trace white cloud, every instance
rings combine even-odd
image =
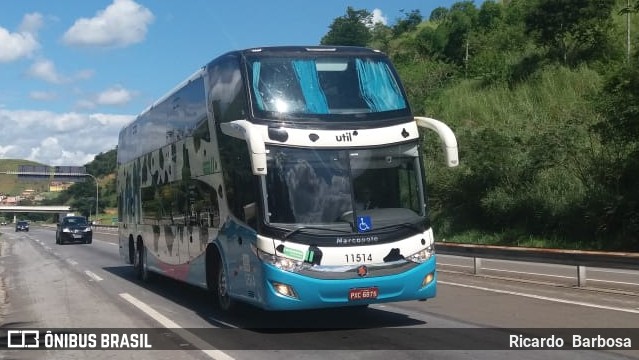
[[[45,59],[39,59],[33,63],[27,72],[27,75],[50,83],[57,84],[66,83],[78,80],[85,80],[91,78],[94,74],[94,70],[81,70],[70,76],[67,76],[59,73],[55,65],[51,60]]]
[[[98,105],[117,106],[124,105],[130,102],[138,93],[127,89],[119,85],[116,85],[92,96],[78,100],[75,104],[75,109],[88,110],[96,108]]]
[[[381,9],[375,8],[372,12],[372,24],[380,23],[387,26],[388,22],[387,17],[383,15],[383,13]]]
[[[115,86],[104,91],[97,95],[96,99],[96,103],[102,105],[123,105],[127,103],[134,97],[134,93],[120,86]]]
[[[94,109],[96,106],[95,102],[88,99],[79,99],[75,104],[75,108],[78,109],[83,110],[87,110]]]
[[[144,39],[148,30],[148,26],[153,22],[154,16],[150,10],[131,0],[114,0],[112,4],[105,9],[97,12],[95,16],[91,18],[82,18],[77,20],[67,31],[63,37],[63,41],[69,45],[108,47],[121,47],[140,42]]]
[[[81,70],[76,73],[72,76],[72,79],[77,80],[85,80],[89,79],[93,77],[95,73],[94,70],[86,69],[85,70]]]
[[[55,92],[39,91],[34,91],[30,92],[29,97],[34,100],[43,101],[48,101],[53,100],[57,98],[57,94]]]
[[[41,46],[37,40],[37,32],[42,24],[42,16],[37,13],[32,13],[24,16],[19,32],[11,32],[4,28],[0,27],[0,63],[14,61],[18,59],[31,56]]]
[[[43,16],[39,13],[31,13],[24,16],[19,29],[20,33],[27,33],[37,35],[37,33],[43,24]]]
[[[14,150],[16,146],[10,145],[7,146],[0,146],[0,158],[9,158],[11,157],[6,155],[6,154]]]
[[[0,122],[3,126],[3,130],[0,134],[0,158],[7,158],[26,159],[39,162],[48,165],[61,165],[80,166],[92,161],[96,154],[113,149],[116,145],[120,129],[134,119],[134,115],[122,115],[95,113],[56,113],[45,111],[17,110],[8,110],[0,108]]]
[[[28,75],[30,76],[50,83],[59,84],[66,81],[63,76],[59,74],[53,62],[49,60],[44,59],[40,59],[33,63],[27,72]]]

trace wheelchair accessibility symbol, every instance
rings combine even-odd
[[[372,221],[370,216],[357,216],[357,227],[359,232],[367,232],[372,230]]]

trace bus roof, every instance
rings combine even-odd
[[[317,52],[343,53],[374,54],[381,54],[381,51],[363,47],[353,46],[272,46],[268,47],[256,47],[237,51],[244,54],[267,53],[277,53],[300,52],[306,52],[310,53]]]
[[[249,55],[262,54],[269,55],[289,53],[296,53],[305,52],[310,53],[314,52],[321,53],[342,53],[357,54],[384,55],[381,51],[369,48],[356,46],[327,46],[321,45],[313,46],[274,46],[256,47],[239,50],[230,51],[215,58],[211,62],[216,60],[221,57],[233,54]],[[193,74],[171,89],[138,114],[134,120],[124,126],[121,131],[132,125],[140,117],[160,104],[177,91],[189,83],[202,75],[206,67],[206,65],[196,70]]]

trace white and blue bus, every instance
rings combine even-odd
[[[133,265],[139,279],[147,280],[153,272],[211,290],[220,309],[229,310],[239,301],[270,310],[287,310],[369,305],[375,303],[428,299],[436,295],[436,265],[433,236],[426,202],[422,144],[418,127],[434,130],[441,138],[448,166],[457,166],[457,144],[453,132],[441,121],[413,116],[397,73],[384,53],[366,48],[313,46],[309,47],[265,47],[229,52],[213,60],[139,115],[119,133],[117,182],[120,256]]]

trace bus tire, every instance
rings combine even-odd
[[[207,252],[207,261],[206,265],[207,273],[207,286],[209,291],[213,296],[216,307],[224,312],[231,313],[234,311],[236,303],[228,294],[228,275],[225,270],[223,261],[222,261],[220,256],[216,249],[209,249]]]
[[[216,289],[217,297],[217,302],[220,309],[226,312],[232,312],[235,307],[235,302],[230,296],[228,290],[228,274],[225,269],[223,261],[218,261],[217,276],[217,285]]]
[[[134,267],[136,274],[137,279],[142,281],[147,282],[151,280],[151,274],[148,270],[148,267],[146,255],[146,251],[142,240],[138,240],[138,243],[136,249],[136,254],[135,258]]]

